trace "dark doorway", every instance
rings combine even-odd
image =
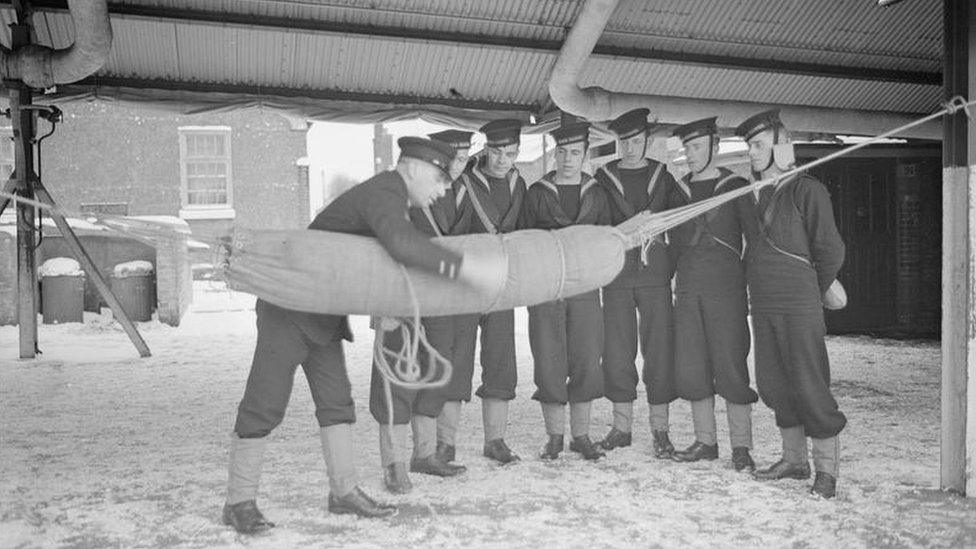
[[[843,158],[812,170],[812,174],[824,183],[831,195],[836,223],[846,245],[846,259],[838,277],[845,287],[849,297],[848,305],[844,310],[827,312],[828,330],[832,333],[852,332],[869,333],[889,332],[897,327],[897,232],[895,158]],[[809,159],[800,159],[800,163],[806,163]]]

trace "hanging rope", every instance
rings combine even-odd
[[[616,227],[627,237],[628,248],[640,246],[643,250],[653,238],[706,212],[754,191],[790,178],[810,169],[846,155],[852,152],[896,135],[906,130],[943,116],[961,111],[970,116],[969,107],[976,105],[976,100],[968,101],[959,95],[951,99],[937,112],[856,144],[842,149],[773,177],[759,181],[689,205],[656,213],[642,212]]]
[[[452,378],[452,364],[437,351],[428,341],[420,316],[420,306],[412,283],[406,268],[401,265],[406,285],[413,307],[414,313],[413,318],[401,318],[381,317],[376,327],[376,336],[374,340],[373,358],[374,366],[384,379],[384,393],[388,415],[388,424],[392,429],[394,422],[392,391],[392,384],[408,389],[430,389],[445,386]],[[395,351],[387,348],[383,344],[385,332],[399,330],[402,344],[400,349]],[[427,369],[422,368],[417,356],[422,347],[427,356]]]

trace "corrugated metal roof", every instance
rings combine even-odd
[[[887,8],[878,7],[875,2],[864,0],[836,0],[812,2],[808,0],[740,0],[720,2],[709,0],[624,0],[614,13],[600,42],[636,48],[661,49],[753,57],[774,57],[784,60],[910,70],[939,70],[941,66],[942,30],[942,2],[938,0],[914,0]]]
[[[939,70],[942,44],[942,0],[915,0],[885,9],[868,0],[722,0],[622,0],[609,22],[600,44],[650,50],[684,51],[707,54],[749,56],[797,61],[908,70]],[[306,0],[244,1],[212,0],[127,0],[112,2],[119,5],[241,13],[264,17],[276,17],[504,37],[560,42],[579,11],[580,2],[568,0],[372,0],[368,2],[345,0],[310,2]]]
[[[559,44],[576,17],[581,2],[562,0],[371,0],[367,2],[351,0],[126,0],[109,2],[113,10],[130,9],[112,17],[115,40],[113,51],[98,77],[146,82],[159,81],[282,89],[312,92],[321,90],[445,101],[458,99],[538,109],[547,102],[547,81]],[[940,85],[777,71],[757,71],[718,63],[682,62],[681,54],[691,54],[905,71],[940,71],[942,0],[912,0],[884,10],[868,0],[778,0],[622,0],[599,45],[677,53],[667,61],[633,55],[594,55],[587,64],[580,83],[622,92],[911,113],[930,112],[941,102]],[[73,31],[67,12],[38,12],[35,19],[38,42],[61,48],[71,43]],[[245,14],[252,23],[186,20],[181,15],[187,10],[220,14]],[[268,20],[330,22],[329,30],[260,24]],[[423,30],[406,38],[368,34],[371,27]],[[482,43],[444,38],[452,33],[490,37]],[[10,23],[13,10],[0,10],[0,23]]]

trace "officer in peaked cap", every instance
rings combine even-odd
[[[605,454],[589,437],[591,401],[603,395],[603,375],[599,364],[603,348],[603,320],[598,289],[584,294],[529,307],[529,337],[534,363],[534,373],[537,389],[533,396],[541,405],[548,438],[541,456],[545,460],[557,459],[564,448],[566,403],[570,404],[571,436],[570,450],[579,453],[587,460],[597,460]],[[556,142],[555,155],[555,168],[527,190],[520,227],[550,230],[578,224],[605,225],[611,222],[608,199],[602,188],[582,168],[588,148],[589,123],[566,124],[550,133]]]
[[[475,393],[481,398],[484,430],[483,455],[502,465],[519,461],[519,456],[509,448],[504,438],[507,430],[509,401],[515,398],[517,375],[514,336],[514,310],[456,317],[455,328],[457,332],[453,381],[441,391],[446,400],[438,422],[438,453],[446,462],[454,459],[462,401],[468,401],[471,397],[476,345],[480,328],[480,344],[481,384]],[[486,138],[485,153],[477,162],[471,163],[454,183],[455,202],[457,209],[457,223],[462,233],[507,233],[516,229],[526,190],[526,184],[515,166],[519,151],[522,122],[514,119],[503,119],[486,123],[480,130]]]
[[[392,386],[393,425],[388,424],[390,417],[384,392],[383,378],[374,367],[372,373],[369,410],[378,423],[380,434],[380,454],[385,488],[391,492],[400,494],[409,492],[413,487],[407,472],[408,439],[412,429],[414,445],[409,471],[439,476],[454,476],[465,472],[465,467],[444,462],[436,452],[436,420],[442,411],[445,400],[442,388],[417,391],[396,386]],[[444,195],[428,206],[410,207],[409,214],[411,222],[416,229],[432,237],[449,235],[463,232],[457,224],[453,190],[449,189]],[[454,362],[456,332],[454,316],[423,317],[422,322],[429,342],[444,357]],[[466,165],[471,144],[472,131],[446,130],[428,135],[431,141],[449,146],[455,153],[447,171],[453,180],[457,178]],[[387,349],[399,349],[402,345],[402,335],[399,327],[387,331],[374,319],[375,335]],[[422,357],[418,361],[425,365],[427,359]]]
[[[746,262],[755,342],[755,364],[758,388],[764,402],[773,409],[783,442],[783,454],[778,462],[755,473],[757,479],[810,478],[807,436],[811,439],[816,476],[811,492],[825,498],[835,496],[840,446],[838,436],[847,422],[829,388],[830,370],[825,342],[824,295],[831,292],[844,259],[845,247],[835,224],[830,197],[824,185],[811,175],[803,172],[763,188],[749,229]],[[751,116],[736,128],[736,134],[746,140],[754,176],[767,179],[779,176],[793,167],[794,159],[788,133],[776,109]]]
[[[742,260],[744,227],[753,214],[751,195],[725,204],[673,229],[669,234],[676,258],[675,291],[675,377],[677,395],[691,402],[695,439],[692,445],[673,456],[678,461],[713,460],[719,458],[715,415],[715,393],[721,395],[726,401],[733,466],[736,471],[753,470],[751,407],[759,398],[751,388],[746,359],[750,345],[745,276]],[[690,171],[673,190],[669,202],[670,207],[679,207],[701,201],[748,184],[745,179],[715,164],[720,145],[715,116],[677,127],[672,133],[683,141]]]
[[[635,364],[639,342],[643,361],[643,378],[650,407],[650,419],[655,457],[671,458],[674,448],[669,438],[669,404],[674,398],[672,293],[670,284],[674,269],[667,243],[661,236],[649,242],[644,248],[629,251],[622,271],[614,281],[603,289],[603,314],[605,329],[603,360],[605,395],[613,404],[613,426],[600,445],[606,450],[632,445],[633,402],[637,398],[638,371]],[[649,109],[640,108],[626,112],[607,125],[616,134],[618,158],[597,169],[595,176],[609,198],[613,224],[618,225],[642,211],[658,212],[666,209],[669,196],[676,182],[664,163],[646,157],[651,126],[648,121]]]
[[[377,502],[359,488],[350,426],[355,420],[355,410],[343,355],[342,340],[352,338],[345,315],[311,314],[283,308],[259,299],[256,304],[257,342],[248,380],[238,410],[230,448],[227,498],[223,511],[223,521],[243,534],[254,534],[275,526],[257,509],[256,501],[268,434],[282,421],[289,398],[296,367],[302,365],[312,393],[330,485],[328,508],[332,513],[377,517],[393,515],[396,507]],[[471,252],[460,254],[436,244],[407,220],[407,205],[426,206],[444,194],[450,182],[448,172],[455,150],[446,144],[412,136],[399,139],[401,154],[395,170],[382,172],[341,195],[315,217],[308,229],[371,236],[404,264],[444,278],[456,278],[487,291],[495,284],[496,275],[503,267],[496,261]]]

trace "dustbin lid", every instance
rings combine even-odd
[[[61,257],[47,259],[40,267],[38,273],[40,277],[69,276],[84,276],[84,273],[80,267],[79,263],[73,258]]]
[[[154,272],[154,268],[151,262],[143,260],[135,260],[127,262],[116,264],[113,270],[113,276],[117,278],[122,278],[138,276],[145,276],[150,275]]]

